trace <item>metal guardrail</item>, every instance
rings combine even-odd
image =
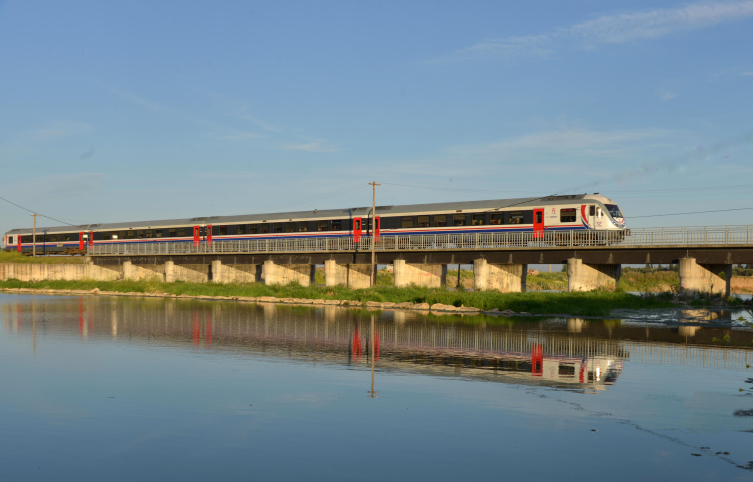
[[[516,249],[525,248],[596,248],[608,246],[617,248],[676,247],[753,247],[753,226],[716,226],[707,227],[641,228],[622,231],[588,231],[582,230],[562,231],[495,233],[413,235],[381,236],[374,249],[379,252],[417,250],[434,251]],[[157,242],[113,244],[102,244],[89,247],[89,254],[95,256],[120,255],[176,255],[242,253],[291,253],[371,251],[372,238],[365,236],[357,243],[350,237],[334,237],[271,239],[260,239],[237,241],[215,241],[211,243],[202,242],[197,245],[192,242]]]

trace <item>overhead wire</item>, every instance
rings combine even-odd
[[[0,196],[0,199],[12,205],[36,215],[59,223],[64,224],[71,226],[77,226],[79,225],[69,223],[40,213],[27,208],[22,206]]]
[[[679,215],[700,214],[705,213],[728,212],[732,211],[753,210],[753,207],[747,207],[745,208],[737,208],[717,210],[698,211],[694,212],[676,213],[671,213],[652,215],[634,216],[630,216],[629,219],[646,218],[653,217],[674,216]]]

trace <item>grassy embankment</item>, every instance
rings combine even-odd
[[[484,310],[497,309],[536,314],[555,313],[588,316],[605,316],[613,309],[665,308],[675,305],[661,296],[640,297],[617,291],[600,291],[573,293],[513,293],[453,291],[417,287],[399,288],[392,286],[379,286],[368,289],[353,290],[343,287],[331,287],[317,286],[303,287],[297,284],[282,286],[269,286],[259,283],[234,284],[192,283],[180,282],[166,283],[153,280],[143,281],[119,281],[105,282],[85,280],[79,281],[57,281],[25,282],[11,280],[0,282],[0,288],[64,289],[89,290],[96,288],[102,291],[149,293],[161,293],[196,296],[254,297],[267,296],[288,298],[346,300],[358,304],[368,301],[386,302],[439,303],[457,306],[475,307]]]
[[[678,292],[680,287],[679,276],[677,270],[658,268],[635,268],[627,267],[622,270],[621,278],[618,286],[619,290],[634,292]],[[542,272],[538,275],[527,275],[527,289],[531,291],[548,290],[567,290],[567,274],[563,272],[550,273]]]
[[[36,256],[38,257],[25,256],[15,251],[0,251],[0,263],[34,264],[81,264],[85,258],[82,256]]]

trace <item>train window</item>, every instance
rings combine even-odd
[[[331,230],[334,231],[338,231],[342,230],[342,221],[340,220],[335,220],[331,221]]]
[[[14,242],[14,238],[13,236],[9,236],[8,239],[8,245],[12,245]]]
[[[171,237],[175,237],[177,236],[176,229],[168,229],[168,236]],[[129,233],[129,237],[132,237],[130,231]]]
[[[403,217],[402,219],[402,223],[401,227],[404,228],[413,228],[413,217]]]
[[[127,234],[127,236],[130,240],[131,239],[135,238],[135,232],[133,230],[129,230]]]
[[[269,224],[260,224],[260,233],[263,234],[269,233]]]
[[[308,230],[308,223],[306,222],[300,222],[298,223],[299,227],[299,232],[307,232]]]
[[[289,222],[287,223],[286,224],[286,232],[294,232],[295,230],[295,223],[293,222]]]
[[[600,219],[602,216],[602,211],[600,207],[596,209],[597,212],[596,217]]]
[[[491,221],[490,225],[500,225],[504,224],[504,213],[492,213],[490,221]]]
[[[565,222],[569,223],[576,222],[576,208],[564,208],[560,210],[560,222],[566,223]]]
[[[57,236],[55,235],[49,235],[49,237],[48,241],[51,242],[56,242],[57,240]]]
[[[145,233],[145,238],[152,238],[153,236],[153,230],[146,230]]]
[[[418,216],[417,221],[418,228],[419,227],[430,227],[429,216]]]
[[[105,240],[110,240],[112,236],[111,233],[103,233],[102,235],[102,239]]]
[[[257,234],[258,232],[258,225],[249,225],[248,227],[249,231],[248,229],[249,234]]]
[[[318,221],[318,231],[327,231],[328,226],[327,221]]]
[[[246,234],[246,225],[238,225],[237,228],[237,234]]]
[[[39,243],[39,242],[43,242],[43,237],[42,235],[38,235],[36,238],[36,242]]]
[[[483,225],[485,216],[484,214],[474,214],[472,217],[472,225]]]
[[[590,216],[595,216],[595,206],[593,205],[592,204],[589,208],[589,212]]]
[[[447,215],[435,215],[434,218],[434,225],[437,227],[442,227],[447,226]]]
[[[624,217],[620,210],[618,206],[613,204],[605,204],[605,206],[612,216],[616,218],[620,218]]]
[[[185,237],[186,235],[186,228],[178,228],[177,232],[177,236],[180,237]]]
[[[227,235],[227,226],[219,226],[218,229],[218,235]]]
[[[159,238],[163,237],[163,230],[161,229],[156,229],[155,232],[154,238]]]
[[[136,236],[139,239],[143,239],[145,234],[145,231],[143,230],[138,230]]]
[[[113,231],[111,234],[111,238],[114,239],[118,239],[119,235],[118,237],[118,233],[117,231]]]
[[[282,224],[280,223],[276,223],[272,224],[272,232],[275,233],[281,233],[282,231]]]
[[[522,211],[519,211],[515,212],[510,212],[509,215],[509,224],[523,224],[523,220],[524,216]]]
[[[466,215],[464,214],[454,214],[453,217],[453,226],[464,226],[466,221]]]
[[[535,223],[539,224],[542,223],[543,223],[543,211],[536,211],[535,214],[535,219],[536,217]]]
[[[30,243],[32,240],[32,236],[23,236],[22,238],[22,242],[25,243]]]

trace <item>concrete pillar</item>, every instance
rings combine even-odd
[[[427,287],[442,287],[443,272],[446,279],[446,265],[434,264],[409,264],[402,260],[393,260],[393,268],[396,287],[406,287],[412,285]]]
[[[223,266],[221,260],[213,260],[211,262],[210,281],[216,283],[223,283]]]
[[[701,264],[697,263],[695,258],[681,258],[679,265],[679,276],[682,289],[689,292],[730,296],[731,288],[732,268],[732,264]]]
[[[600,288],[614,289],[621,276],[621,265],[607,264],[589,264],[583,263],[581,259],[572,258],[567,261],[568,287],[568,291],[588,291]]]
[[[165,262],[164,269],[164,275],[166,283],[171,283],[176,280],[175,275],[175,266],[173,261],[169,260]]]
[[[134,267],[131,261],[123,261],[123,280],[138,280],[137,269],[138,268]]]
[[[357,289],[366,288],[370,287],[370,279],[371,265],[356,265],[352,264],[346,265],[339,265],[333,260],[325,260],[325,283],[328,287],[340,285],[344,285],[350,288]]]
[[[309,286],[314,283],[315,275],[315,266],[306,264],[294,265],[288,265],[276,264],[270,260],[266,260],[263,266],[263,277],[265,285],[286,284],[293,282],[297,282],[305,287]]]
[[[491,290],[497,290],[501,292],[526,292],[527,264],[489,264],[486,259],[476,259],[473,263],[475,289],[480,291]]]

